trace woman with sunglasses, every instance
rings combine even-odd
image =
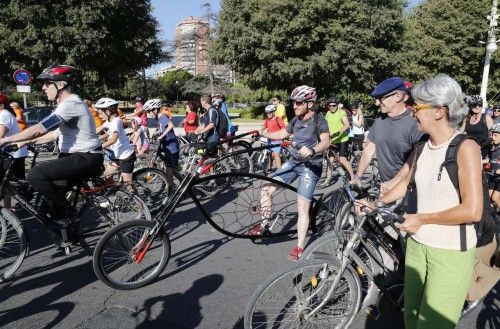
[[[465,102],[467,103],[469,110],[469,114],[465,117],[460,130],[474,137],[476,141],[481,148],[481,153],[483,158],[486,158],[489,150],[489,131],[493,125],[493,119],[489,116],[482,112],[483,102],[482,98],[478,95],[473,95],[465,98]]]
[[[458,126],[468,111],[459,84],[449,76],[440,74],[414,87],[412,93],[415,103],[413,110],[418,129],[429,135],[429,140],[424,144],[419,157],[412,162],[409,173],[391,190],[379,200],[386,203],[393,202],[403,197],[410,182],[413,170],[418,201],[416,214],[406,214],[404,223],[395,225],[401,230],[408,233],[405,261],[404,318],[406,328],[455,328],[460,316],[468,290],[472,280],[477,237],[473,223],[480,220],[483,212],[483,193],[480,151],[476,143],[468,138],[459,145],[457,156],[458,178],[460,189],[458,194],[446,170],[441,171],[442,175],[438,175],[450,143],[459,133]],[[465,224],[465,251],[461,251],[461,224]]]
[[[500,123],[500,104],[497,104],[493,106],[492,111],[493,109],[492,115],[493,123],[494,125],[498,123]]]

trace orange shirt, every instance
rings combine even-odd
[[[100,117],[97,111],[94,107],[95,106],[91,106],[89,109],[91,110],[93,117],[93,118],[95,122],[96,128],[101,126],[103,124],[103,120]]]
[[[123,128],[127,128],[129,126],[129,122],[128,119],[121,109],[117,109],[118,113],[123,125]]]
[[[13,108],[16,115],[16,119],[19,127],[21,131],[25,130],[27,127],[26,119],[23,110],[19,107]]]

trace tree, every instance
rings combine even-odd
[[[170,71],[166,72],[163,76],[158,79],[158,83],[163,87],[166,92],[164,96],[165,98],[178,100],[179,96],[183,97],[182,96],[182,91],[181,89],[185,84],[188,80],[192,78],[192,75],[188,72],[179,68],[178,70]]]
[[[479,94],[485,55],[485,45],[479,42],[487,40],[488,22],[486,18],[491,9],[491,2],[483,0],[457,0],[453,1],[441,0],[427,0],[412,11],[405,19],[404,58],[399,72],[413,81],[419,81],[439,73],[446,73],[456,79],[461,85],[464,91],[473,94]],[[500,52],[496,52],[491,60],[489,90],[498,93],[500,89],[500,74],[492,74],[500,68]]]
[[[163,55],[160,42],[157,37],[158,24],[151,14],[151,5],[149,0],[111,0],[107,1],[93,0],[84,1],[62,0],[43,1],[39,0],[26,1],[8,0],[6,4],[0,6],[1,19],[0,24],[0,83],[6,83],[15,68],[25,68],[36,74],[50,64],[70,64],[82,69],[85,86],[84,93],[97,95],[106,92],[111,88],[124,85],[127,75],[134,75],[138,71],[159,61]]]
[[[393,74],[393,70],[397,66],[403,32],[403,16],[404,0],[306,0],[297,2],[293,0],[272,0],[263,2],[258,0],[222,0],[216,37],[211,50],[212,57],[216,63],[228,63],[251,88],[264,86],[271,90],[290,90],[295,86],[301,84],[311,84],[324,93],[339,92],[343,90],[358,90],[366,93],[379,81]]]

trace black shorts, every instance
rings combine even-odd
[[[490,179],[488,182],[488,189],[500,192],[500,181],[499,181],[496,179]]]
[[[128,157],[129,158],[123,159],[114,160],[114,162],[117,162],[119,166],[121,173],[130,174],[132,174],[134,169],[134,163],[136,159],[136,157],[135,152]]]
[[[349,144],[349,141],[345,142],[344,142],[333,144],[336,148],[338,156],[343,157],[347,157],[349,156],[349,152],[348,148]]]

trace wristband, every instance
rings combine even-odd
[[[312,152],[311,156],[314,156],[316,154],[316,150],[315,152],[314,148],[310,148],[311,152]]]

